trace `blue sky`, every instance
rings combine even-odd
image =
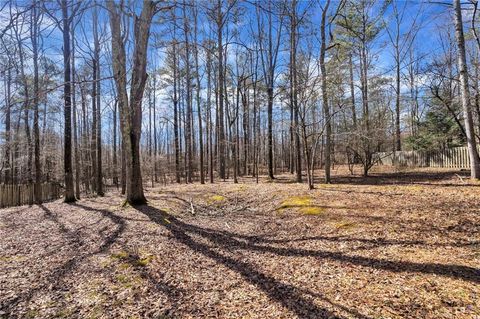
[[[422,26],[416,37],[415,47],[419,54],[425,54],[424,64],[428,61],[430,56],[438,52],[439,46],[439,32],[452,24],[449,6],[433,3],[414,1],[407,2],[399,1],[397,6],[401,8],[405,5],[406,10],[405,20],[401,28],[401,33],[407,32],[411,26],[414,18],[418,13],[417,22]],[[392,52],[387,35],[384,30],[377,40],[372,51],[378,55],[376,63],[377,72],[381,73],[391,70],[393,65]],[[254,42],[250,34],[251,30],[256,31],[256,20],[254,7],[251,3],[239,1],[241,5],[246,8],[246,12],[239,24],[241,41],[252,47]],[[43,40],[46,48],[46,55],[54,61],[61,69],[63,61],[61,46],[61,35],[58,30],[54,30]],[[77,27],[77,48],[87,50],[87,45],[92,43],[91,27],[92,17],[91,10],[82,15],[81,28]],[[279,71],[285,70],[288,60],[288,33],[284,30],[282,36],[282,47],[285,51],[280,54]],[[308,10],[314,29],[318,33],[321,11],[318,6],[314,6]],[[155,49],[151,45],[150,52],[150,64],[154,61],[158,66],[162,66],[164,48]],[[169,27],[166,23],[155,23],[152,28],[152,33],[162,33],[161,40],[168,40],[171,34],[164,31]],[[102,85],[102,98],[105,106],[112,98],[110,92],[110,82],[105,81]],[[105,10],[101,9],[99,13],[101,27],[108,35],[108,16]],[[204,14],[199,14],[199,21],[200,30],[209,33],[211,25],[207,20]],[[314,36],[300,39],[300,46],[311,45],[315,48],[320,47]],[[111,72],[110,66],[107,62],[105,50],[103,50],[102,77],[108,76]],[[170,108],[166,94],[158,90],[158,101],[163,101],[162,106],[168,113]],[[310,2],[300,0],[298,12],[303,12]],[[390,7],[384,16],[386,23],[391,22],[392,7]],[[177,11],[178,23],[182,24],[181,4]],[[469,11],[464,11],[466,27],[469,19]],[[105,38],[104,49],[108,48],[110,42]],[[334,0],[330,8],[334,8],[339,4]],[[234,52],[234,45],[229,45],[230,52]],[[46,16],[45,25],[52,23]],[[106,109],[104,116],[109,116],[110,110]],[[182,39],[181,30],[178,30],[178,36]],[[80,56],[77,62],[82,63]],[[202,4],[210,4],[210,2],[203,2]],[[204,35],[200,34],[200,41]],[[193,28],[193,19],[190,26]],[[212,34],[215,38],[215,30]],[[161,15],[156,18],[157,22]],[[288,24],[287,19],[284,23]]]

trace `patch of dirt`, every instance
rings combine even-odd
[[[308,191],[305,185],[293,183],[291,175],[282,175],[273,182],[256,184],[253,179],[243,178],[240,185],[222,181],[214,184],[171,185],[147,190],[148,206],[121,208],[122,198],[112,193],[103,198],[89,198],[72,205],[54,202],[38,206],[0,209],[0,318],[432,318],[480,318],[480,185],[469,181],[463,172],[445,171],[419,171],[387,172],[378,167],[372,178],[351,177],[338,170],[331,185],[318,184],[316,190]]]

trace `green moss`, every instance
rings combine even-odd
[[[218,204],[223,202],[227,200],[228,199],[224,196],[220,195],[213,195],[207,198],[207,203],[210,204]]]
[[[35,318],[39,317],[40,313],[38,310],[34,309],[31,309],[27,311],[26,316],[28,318]]]
[[[128,276],[122,274],[118,274],[116,277],[116,280],[121,283],[128,283],[129,281],[129,280]]]
[[[92,281],[87,284],[84,288],[86,292],[85,296],[89,301],[98,302],[103,300],[103,295],[101,291],[101,290],[103,286],[104,285],[102,281],[98,279],[93,279]]]
[[[119,251],[121,252],[111,254],[111,258],[118,259],[127,259],[129,257],[129,253],[125,251]]]
[[[423,187],[419,185],[406,185],[408,186],[404,186],[399,189],[404,190],[411,192],[416,192],[423,191]]]
[[[0,263],[8,263],[19,262],[23,261],[27,259],[25,256],[0,256]]]
[[[128,269],[132,266],[128,263],[121,263],[118,267],[119,269],[124,270]]]
[[[143,281],[141,277],[133,275],[119,274],[117,275],[116,276],[116,281],[120,283],[124,288],[130,288],[141,285]]]
[[[154,256],[152,255],[142,256],[141,257],[139,253],[131,254],[125,251],[121,251],[111,255],[112,260],[113,259],[117,259],[123,261],[118,267],[121,270],[126,270],[132,266],[137,266],[144,267],[148,265],[154,258]],[[169,223],[171,222],[165,219]]]
[[[106,259],[102,259],[99,263],[102,268],[106,268],[111,265],[112,261],[111,259],[105,258]],[[111,256],[112,259],[115,257]]]
[[[223,196],[219,195],[215,195],[211,197],[212,200],[219,201],[224,201],[226,198]]]
[[[300,210],[303,214],[308,215],[319,215],[323,213],[324,212],[324,208],[317,206],[310,206],[308,207],[304,207],[300,208]]]
[[[314,205],[311,197],[307,196],[294,196],[286,199],[282,202],[280,206],[277,210],[281,210],[291,208],[297,209],[300,212],[306,215],[319,215],[323,213],[325,209],[317,205]]]
[[[75,313],[76,312],[74,308],[65,308],[60,310],[53,316],[56,318],[72,318]]]
[[[242,192],[247,190],[247,186],[245,185],[239,185],[236,190],[238,192]]]
[[[304,207],[311,206],[312,202],[312,201],[311,197],[307,196],[294,196],[288,198],[282,202],[279,208],[280,209],[292,208],[299,207]]]
[[[139,266],[144,267],[148,265],[154,258],[154,256],[148,256],[143,258],[142,258],[136,261],[136,265]]]
[[[340,186],[337,184],[317,184],[317,187],[320,188],[327,188],[325,189],[332,188],[336,188]]]
[[[95,305],[90,312],[87,317],[89,319],[96,319],[101,317],[103,313],[104,312],[102,307],[100,306],[102,305]]]

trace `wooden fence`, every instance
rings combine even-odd
[[[13,184],[0,184],[0,208],[11,207],[11,206],[32,205],[34,202],[34,189],[35,185],[33,184],[11,185]],[[40,185],[41,189],[41,201],[44,202],[60,198],[62,194],[59,184],[55,183],[44,183]]]
[[[454,148],[436,151],[406,151],[390,152],[376,153],[376,157],[378,160],[378,164],[383,165],[413,167],[428,167],[451,168],[462,168],[466,169],[470,168],[470,161],[467,147],[457,147]]]

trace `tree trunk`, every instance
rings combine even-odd
[[[22,40],[19,30],[15,29],[15,33],[17,41],[18,47],[18,52],[20,68],[19,71],[24,90],[24,99],[22,107],[24,124],[25,133],[26,141],[27,161],[26,172],[26,182],[31,185],[32,181],[32,143],[30,127],[30,117],[29,113],[30,103],[30,89],[28,84],[28,80],[25,71],[24,54]],[[19,119],[22,117],[20,115]]]
[[[350,82],[351,108],[352,116],[353,128],[356,129],[357,127],[357,117],[356,113],[355,94],[354,80],[353,67],[352,55],[350,52],[349,57],[349,70]]]
[[[290,161],[289,165],[290,173],[294,174],[296,153],[294,140],[296,140],[296,126],[294,120],[295,107],[295,102],[296,90],[294,78],[294,73],[296,73],[296,29],[297,21],[296,23],[297,15],[296,11],[297,5],[297,0],[292,0],[291,5],[290,28],[290,68],[289,72],[290,92],[290,126],[289,130],[290,136]],[[298,173],[297,175],[297,183],[298,181]],[[300,175],[300,181],[301,179],[301,173]]]
[[[129,100],[127,93],[126,62],[126,57],[125,48],[121,32],[121,16],[116,4],[113,0],[108,0],[107,5],[110,17],[110,26],[112,34],[112,43],[113,73],[116,84],[122,121],[122,134],[124,142],[126,171],[126,200],[130,205],[145,204],[146,200],[143,191],[142,175],[141,174],[140,147],[142,112],[142,102],[147,75],[146,70],[147,49],[151,23],[155,10],[155,1],[144,0],[142,10],[139,16],[135,16],[134,26],[135,44],[133,51],[133,62],[132,77],[130,82],[131,88]]]
[[[11,78],[12,80],[11,73],[11,68],[12,68],[10,55],[8,58],[6,77],[5,80],[5,91],[6,89],[5,96],[5,159],[4,157],[5,163],[5,176],[4,180],[5,184],[11,183],[12,179],[12,175],[13,171],[11,167],[10,157],[11,145]]]
[[[218,120],[217,124],[219,144],[218,142],[219,167],[219,172],[220,178],[224,180],[226,176],[225,173],[225,148],[224,115],[224,81],[225,83],[224,74],[223,39],[222,39],[224,16],[222,12],[222,1],[218,0],[217,3],[218,8],[217,17],[217,33],[218,41],[217,45],[218,63],[218,86],[217,84],[218,92]]]
[[[331,183],[331,175],[330,171],[331,167],[331,133],[332,135],[330,108],[328,103],[327,82],[327,77],[325,64],[326,44],[326,27],[327,13],[330,2],[330,0],[327,0],[326,4],[322,11],[321,26],[321,37],[320,60],[320,64],[322,80],[321,86],[322,94],[322,103],[325,120],[326,131],[325,140],[324,158],[325,164],[325,183]],[[315,150],[313,152],[315,155]]]
[[[399,42],[398,44],[399,31],[397,32],[396,55],[395,59],[396,61],[396,86],[395,115],[395,151],[401,151],[401,139],[400,116],[400,97],[401,91],[400,93],[401,86],[400,88],[401,83],[400,82],[401,78],[400,69],[401,68],[400,61],[400,53],[398,48]]]
[[[248,159],[250,152],[249,153],[250,147],[250,136],[249,129],[250,131],[249,118],[249,103],[248,99],[249,95],[249,90],[246,86],[246,79],[244,79],[243,82],[244,83],[241,97],[242,95],[243,116],[242,120],[243,132],[243,166],[242,164],[243,175],[248,175]]]
[[[196,98],[198,118],[199,140],[199,163],[200,183],[203,184],[205,183],[204,168],[204,156],[203,133],[202,115],[201,108],[201,104],[200,93],[201,89],[200,74],[199,60],[198,53],[198,37],[197,33],[198,33],[197,27],[198,22],[197,15],[198,13],[196,8],[194,8],[194,40],[195,46],[194,50],[195,57],[196,79]]]
[[[92,123],[90,151],[91,156],[90,161],[91,159],[92,174],[91,178],[92,190],[96,193],[98,192],[97,169],[97,145],[96,147],[97,141],[97,113],[98,115],[97,108],[97,87],[96,83],[97,75],[97,62],[94,57],[92,60],[92,96],[91,100],[92,104]]]
[[[71,19],[68,13],[68,7],[69,5],[67,0],[62,0],[61,5],[62,9],[63,29],[63,51],[64,73],[64,165],[65,187],[65,195],[64,202],[75,202],[72,166],[72,142],[71,113],[71,96],[70,51],[71,46],[70,41],[70,23]]]
[[[33,129],[34,137],[34,158],[35,174],[34,197],[34,203],[41,203],[41,175],[40,152],[40,144],[39,121],[39,81],[38,58],[38,19],[37,2],[34,0],[32,8],[31,23],[31,29],[32,55],[34,70],[34,95],[33,99],[34,115]]]
[[[270,179],[274,179],[274,174],[273,151],[273,87],[269,87],[267,90],[268,101],[267,104],[267,126],[268,126],[267,130],[268,164],[268,175]]]
[[[176,20],[174,15],[174,19],[173,23],[174,25],[173,54],[173,95],[174,117],[174,136],[175,158],[175,168],[176,182],[180,183],[180,159],[179,130],[179,122],[178,99],[178,95],[177,91],[178,91],[177,85],[178,79],[178,73],[177,68],[178,64],[177,60],[176,25]]]
[[[152,163],[153,157],[152,158],[153,152],[152,131],[152,112],[153,96],[152,98],[153,86],[150,80],[150,83],[148,93],[149,94],[148,99],[149,122],[148,123],[149,127],[148,134],[148,156],[151,166],[150,165],[151,171],[151,181],[152,189],[154,186],[154,182],[153,161]]]
[[[118,105],[117,99],[114,103],[113,116],[112,115],[113,119],[112,118],[113,124],[113,169],[112,167],[113,173],[113,183],[116,187],[118,191],[118,168],[117,147],[117,103]]]
[[[157,151],[158,153],[157,146],[158,142],[157,141],[157,132],[156,101],[156,74],[154,74],[153,79],[153,118],[154,122],[153,122],[154,150],[153,160],[154,170],[154,182],[158,184],[158,177],[157,158]]]
[[[82,174],[82,178],[85,186],[85,190],[88,194],[90,192],[91,178],[91,167],[88,163],[90,158],[89,135],[89,130],[88,121],[86,95],[87,95],[86,91],[85,84],[80,84],[81,107],[82,111],[82,146],[85,150],[85,151],[82,157],[82,163],[85,168]]]
[[[210,183],[214,183],[214,158],[213,141],[212,137],[213,133],[212,119],[211,112],[211,98],[212,90],[211,86],[212,82],[211,80],[212,70],[212,58],[211,51],[207,49],[207,67],[206,65],[207,71],[207,121],[208,119],[207,128],[207,135],[208,141],[207,146],[207,150],[209,158],[209,177]]]
[[[466,61],[465,44],[461,8],[460,0],[453,0],[453,4],[455,11],[455,31],[458,50],[458,62],[459,76],[461,88],[462,103],[465,125],[465,129],[467,137],[467,143],[471,166],[471,179],[480,179],[480,162],[477,150],[474,131],[473,120],[470,102],[470,96],[468,80],[468,73]]]
[[[190,60],[190,53],[189,30],[189,24],[187,20],[186,9],[186,5],[185,0],[183,2],[183,12],[185,44],[185,72],[186,110],[185,137],[185,141],[186,143],[185,148],[186,152],[187,172],[186,170],[187,178],[187,182],[190,183],[192,182],[193,169],[193,162],[192,139],[192,121],[191,88]]]
[[[76,81],[72,81],[72,110],[73,132],[74,153],[75,171],[75,195],[77,199],[80,199],[80,171],[79,150],[78,146],[77,125],[77,114],[76,99],[75,82]],[[71,67],[72,74],[71,78],[74,80],[75,78],[75,40],[74,42],[75,32],[74,27],[72,27],[71,34],[72,40]]]
[[[94,50],[94,58],[96,62],[96,76],[94,84],[96,85],[96,96],[97,102],[96,104],[97,110],[96,120],[97,118],[96,149],[96,164],[97,170],[96,174],[97,194],[99,196],[104,196],[103,185],[102,160],[102,142],[101,135],[102,137],[101,110],[101,92],[100,77],[101,79],[100,70],[100,45],[98,35],[98,22],[97,7],[96,2],[94,2],[93,17]]]

